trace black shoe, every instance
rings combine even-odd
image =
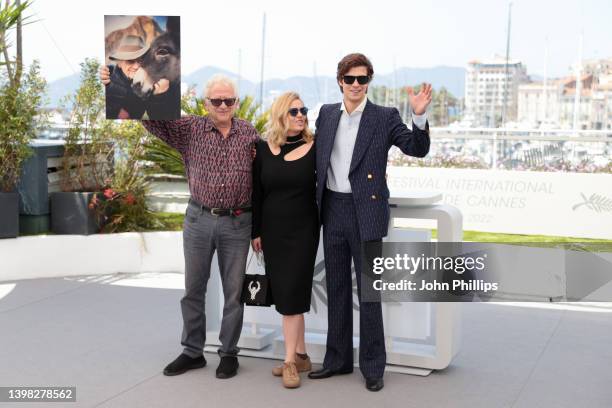
[[[194,369],[201,368],[206,366],[206,361],[203,355],[196,358],[189,357],[185,354],[181,354],[172,362],[164,368],[163,374],[167,376],[173,376],[182,374],[189,370]]]
[[[382,377],[380,378],[372,378],[366,379],[366,388],[370,391],[377,392],[375,391],[380,391],[384,386],[384,382]]]
[[[236,375],[239,365],[237,357],[233,356],[222,356],[218,367],[216,370],[216,377],[220,379],[225,379],[230,378]]]
[[[316,371],[312,371],[307,375],[311,379],[322,379],[331,377],[335,375],[338,375],[349,374],[353,372],[352,368],[341,370],[336,371],[328,369],[329,368],[323,368],[321,369]]]

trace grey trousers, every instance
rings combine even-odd
[[[191,203],[187,206],[183,232],[183,241],[185,264],[185,294],[181,301],[181,308],[183,320],[183,329],[181,343],[184,347],[184,353],[191,357],[197,357],[202,355],[206,337],[205,298],[207,285],[210,275],[211,261],[216,250],[224,296],[224,305],[219,339],[222,344],[218,351],[221,356],[235,356],[239,350],[237,346],[242,327],[244,306],[240,300],[250,242],[252,213],[248,211],[237,216],[215,216]]]

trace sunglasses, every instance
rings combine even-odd
[[[288,112],[291,116],[296,117],[299,111],[303,116],[306,116],[308,111],[308,108],[304,107],[300,108],[292,108],[288,110]]]
[[[224,99],[218,98],[210,99],[212,98],[207,98],[210,103],[215,107],[220,107],[224,102],[227,107],[229,107],[233,106],[236,102],[237,98],[230,98]]]
[[[360,85],[364,85],[366,84],[370,81],[370,77],[368,76],[360,76],[344,75],[343,78],[344,83],[348,84],[349,85],[353,84],[356,79]]]

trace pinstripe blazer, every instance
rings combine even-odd
[[[430,143],[428,122],[424,131],[413,125],[412,131],[403,123],[397,109],[373,104],[368,100],[361,118],[349,171],[349,179],[358,218],[361,241],[378,240],[387,235],[389,219],[389,191],[386,180],[386,169],[389,149],[394,145],[407,155],[423,158],[429,151]],[[325,189],[330,158],[341,114],[341,103],[322,105],[316,123],[316,157],[317,187],[316,196],[319,209],[319,220],[323,219],[321,215],[323,193]]]

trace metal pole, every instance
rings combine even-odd
[[[582,87],[582,83],[581,79],[582,73],[582,53],[583,39],[583,35],[581,32],[579,44],[579,49],[578,60],[576,68],[576,77],[575,96],[574,101],[573,124],[573,129],[575,133],[578,129],[578,123],[580,119],[580,103]]]
[[[238,54],[238,95],[235,95],[239,97],[240,96],[241,86],[241,81],[242,77],[241,73],[242,59],[242,52],[240,48],[239,47]]]
[[[546,38],[545,51],[544,72],[543,89],[544,93],[543,98],[544,105],[543,114],[543,122],[546,124],[548,121],[548,51],[549,53],[548,44],[548,38]]]
[[[512,2],[509,3],[508,14],[507,37],[506,49],[505,68],[505,81],[503,87],[503,97],[502,120],[502,127],[506,127],[505,126],[507,111],[507,97],[509,86],[509,62],[510,44],[511,22],[511,14]]]
[[[316,61],[313,61],[313,73],[315,85],[316,92],[317,98],[317,102],[320,102],[321,100],[320,89],[317,72]]]
[[[396,60],[394,55],[393,62],[393,106],[397,106],[398,105],[397,90],[397,75]]]
[[[264,85],[264,71],[265,49],[265,44],[266,22],[266,13],[263,14],[262,37],[261,63],[260,87],[259,94],[260,113],[263,113],[263,107]]]

